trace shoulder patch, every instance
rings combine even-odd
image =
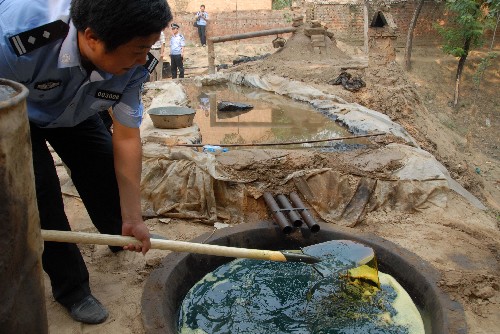
[[[121,99],[122,95],[121,93],[111,92],[113,91],[101,90],[100,89],[96,91],[95,97],[101,99],[109,100],[112,101],[117,102]]]
[[[38,90],[47,91],[55,88],[61,86],[62,82],[61,80],[46,80],[48,81],[40,82],[36,82],[34,86],[34,88]]]
[[[152,73],[159,62],[158,59],[157,59],[149,52],[147,56],[147,61],[144,66],[147,69],[149,73]]]
[[[53,22],[37,27],[10,37],[8,38],[14,50],[18,57],[33,51],[50,43],[56,40],[66,37],[69,30],[69,25],[61,20],[58,20]]]

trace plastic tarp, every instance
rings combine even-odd
[[[258,150],[230,151],[222,154],[230,154],[235,161],[239,161],[237,166],[222,164],[215,155],[201,152],[191,149],[170,149],[164,145],[148,144],[144,150],[143,175],[142,181],[143,211],[146,216],[157,216],[186,219],[211,224],[220,221],[231,223],[242,222],[249,210],[246,206],[247,197],[259,198],[266,191],[273,191],[273,187],[288,185],[297,190],[322,219],[328,222],[348,226],[352,226],[363,219],[368,212],[382,208],[412,212],[423,210],[434,206],[445,207],[451,179],[446,170],[432,155],[420,149],[400,144],[391,144],[383,148],[365,151],[360,154],[346,154],[343,159],[341,154],[338,163],[349,167],[339,170],[334,166],[318,169],[293,170],[276,185],[267,183],[257,175],[253,178],[243,179],[238,171],[251,168],[251,164],[264,164],[277,158],[271,153],[265,154]],[[299,153],[291,151],[282,159],[294,159],[293,155]]]

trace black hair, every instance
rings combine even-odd
[[[172,14],[169,6],[166,0],[72,0],[70,12],[71,19],[77,30],[80,31],[90,28],[105,45],[107,51],[112,51],[136,37],[145,37],[155,33],[160,33],[168,24],[172,19]]]

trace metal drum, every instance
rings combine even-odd
[[[28,89],[19,83],[4,79],[0,79],[0,214],[2,229],[0,260],[0,300],[2,300],[2,310],[0,314],[0,333],[48,333],[48,327],[45,305],[41,259],[43,245],[40,234],[39,217],[36,203],[29,123],[27,114],[26,99],[28,95]]]

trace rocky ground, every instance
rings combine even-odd
[[[347,61],[354,67],[367,62],[359,50],[339,43],[338,48],[332,49],[333,61],[308,57],[307,48],[298,41],[289,44],[290,49],[282,51],[263,61],[243,64],[228,70],[262,73],[271,73],[309,84],[351,102],[356,102],[388,115],[406,128],[425,150],[430,152],[447,167],[453,177],[488,207],[486,211],[479,210],[453,192],[448,195],[448,208],[431,208],[418,212],[376,211],[369,214],[355,229],[376,234],[407,248],[432,264],[442,274],[440,286],[465,308],[469,333],[497,333],[500,320],[500,210],[500,138],[500,101],[498,93],[500,86],[500,61],[496,61],[484,77],[479,90],[473,86],[471,77],[483,52],[473,52],[466,68],[460,102],[457,108],[450,107],[453,91],[456,59],[443,55],[437,47],[416,48],[413,53],[413,70],[406,74],[396,62],[380,67],[359,67],[351,69],[352,74],[360,76],[366,83],[366,87],[356,93],[327,83],[338,76],[340,68]],[[162,258],[169,252],[152,250],[146,256],[125,252],[114,256],[105,246],[81,246],[82,251],[89,268],[93,292],[109,309],[111,318],[105,323],[94,327],[73,322],[67,314],[51,297],[49,280],[45,280],[50,333],[142,333],[140,301],[144,283],[151,271],[158,267]],[[215,229],[211,226],[168,219],[151,219],[146,221],[152,232],[176,240],[188,240]],[[242,55],[251,56],[275,52],[269,44],[254,44],[225,43],[216,47],[216,63],[228,63]],[[65,196],[69,219],[74,229],[82,231],[95,231],[79,199],[73,196]],[[186,51],[186,72],[188,76],[203,74],[206,70],[206,47],[188,47]],[[61,183],[65,184],[69,178],[60,166]]]

